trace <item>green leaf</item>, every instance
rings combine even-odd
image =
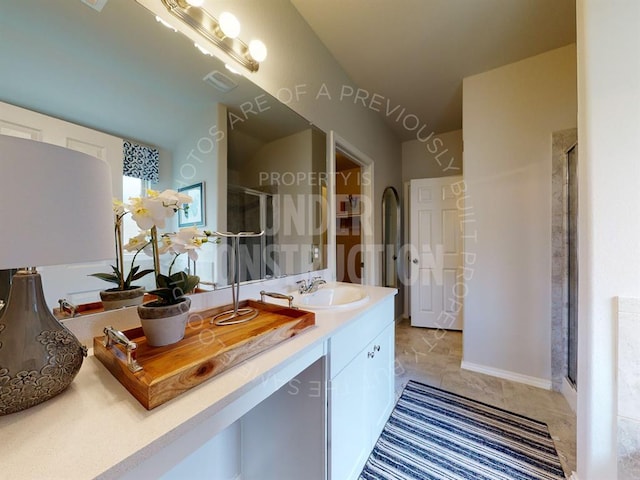
[[[95,273],[89,275],[92,276],[111,283],[119,284],[120,280],[119,276],[113,274],[103,273]]]
[[[146,269],[142,271],[141,271],[138,273],[134,275],[133,274],[132,280],[134,280],[134,281],[139,279],[150,273],[154,272],[154,270],[152,269]]]
[[[158,288],[148,293],[156,295],[161,298],[162,303],[169,304],[177,304],[183,296],[188,293],[191,293],[199,282],[199,277],[194,275],[190,275],[185,272],[181,271],[168,276],[160,274],[156,276],[156,284]]]
[[[188,279],[186,284],[185,293],[189,293],[193,292],[200,281],[200,280],[199,276],[192,275],[188,275]]]

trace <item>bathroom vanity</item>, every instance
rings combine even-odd
[[[0,432],[3,444],[2,472],[8,478],[32,479],[41,478],[184,478],[282,480],[303,478],[344,480],[357,477],[394,405],[394,289],[364,286],[368,300],[348,308],[316,309],[316,326],[226,371],[148,412],[91,353],[71,386],[58,397],[28,410],[0,418]],[[135,308],[70,320],[68,325],[86,346],[106,323],[120,329],[132,328],[138,322]],[[192,308],[199,309],[225,303],[221,299],[227,292],[200,294]],[[258,290],[264,285],[247,286],[244,297],[259,298]]]

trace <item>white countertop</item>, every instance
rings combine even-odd
[[[316,311],[316,326],[220,374],[151,411],[146,410],[90,352],[76,378],[67,390],[49,401],[21,412],[0,417],[0,437],[2,441],[1,469],[3,478],[24,479],[116,478],[202,422],[214,416],[224,408],[235,402],[311,352],[316,352],[331,335],[384,299],[395,294],[396,289],[364,286],[370,298],[368,303],[359,307],[332,312]],[[109,324],[119,329],[126,329],[139,324],[135,308],[76,318],[67,324],[86,346],[90,346],[92,337],[101,334],[102,326]],[[201,294],[193,310],[228,303],[220,300],[225,293]],[[265,287],[259,285],[247,288],[243,298],[259,298],[256,292]]]

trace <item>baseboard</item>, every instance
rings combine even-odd
[[[461,368],[479,373],[485,374],[504,379],[521,383],[548,390],[551,390],[552,385],[550,380],[524,375],[509,371],[472,363],[463,360],[461,363]]]
[[[577,413],[577,392],[575,388],[570,384],[566,377],[564,377],[562,383],[561,388],[561,392],[574,413]]]

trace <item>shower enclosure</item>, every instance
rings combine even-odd
[[[567,292],[568,296],[567,303],[568,324],[567,331],[567,377],[574,387],[577,385],[577,348],[578,340],[577,336],[578,324],[578,190],[577,173],[578,147],[576,143],[567,153],[567,239],[567,254],[568,283]]]
[[[241,282],[270,278],[278,274],[278,253],[275,247],[274,223],[275,213],[273,195],[243,187],[229,186],[227,198],[227,224],[229,232],[265,232],[263,236],[257,237],[243,238],[239,240],[239,277]],[[229,242],[228,249],[232,248]]]

